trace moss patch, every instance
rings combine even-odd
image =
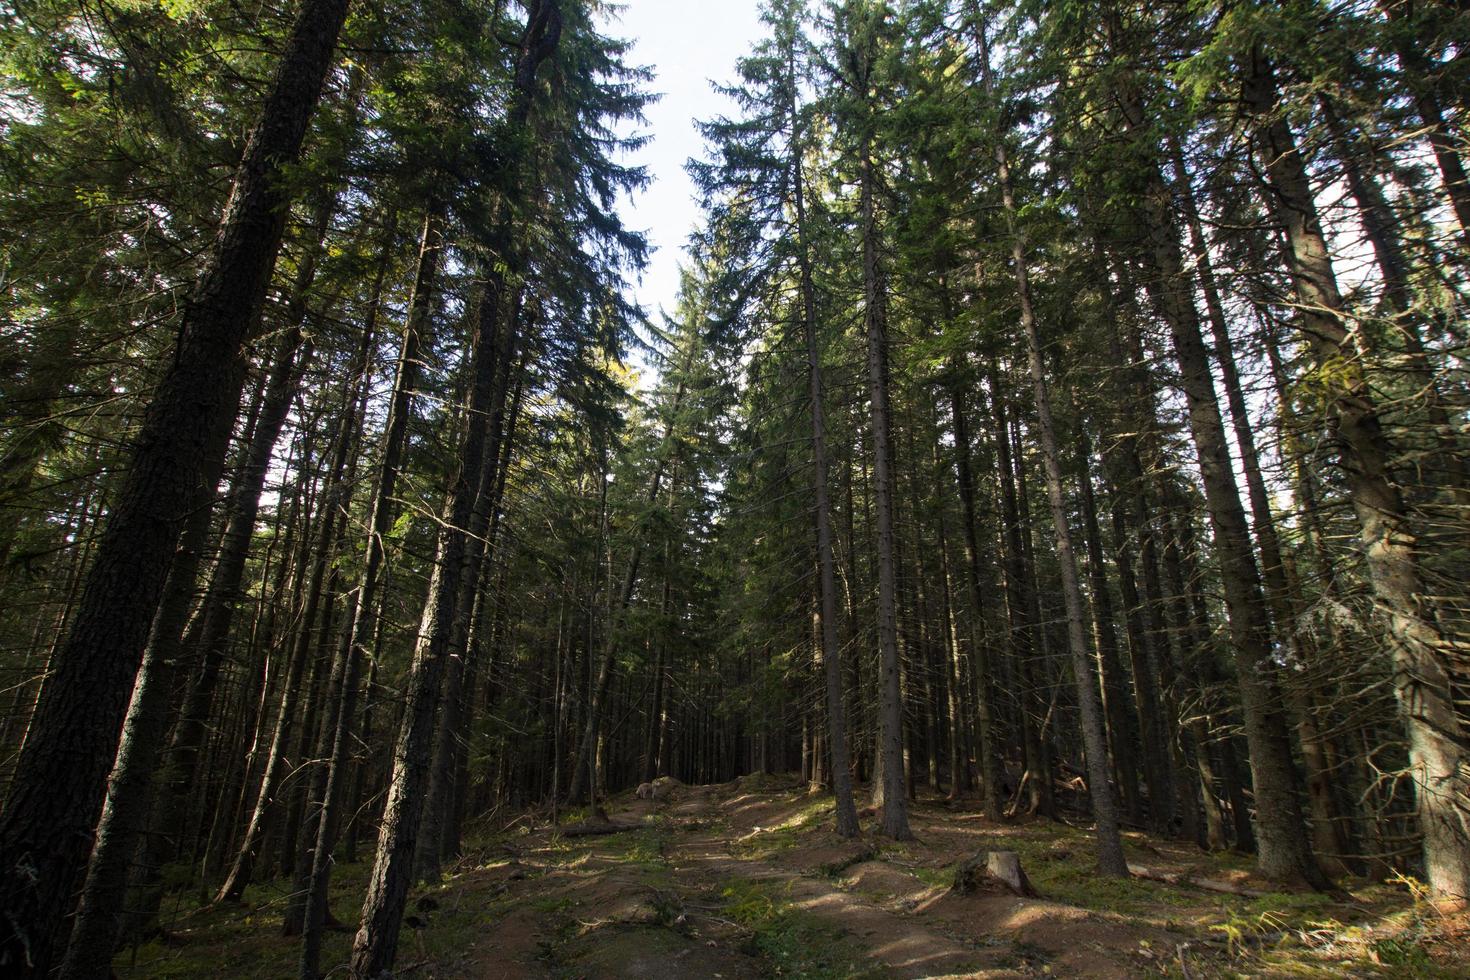
[[[850,944],[843,932],[795,909],[780,889],[754,882],[732,883],[723,890],[724,914],[751,931],[747,949],[762,959],[765,975],[826,980],[830,978],[878,978],[885,973],[864,959],[862,953]]]

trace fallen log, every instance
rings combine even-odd
[[[1266,897],[1270,892],[1250,888],[1232,883],[1204,878],[1197,878],[1184,873],[1168,872],[1129,863],[1128,869],[1130,876],[1181,887],[1190,887],[1215,892],[1253,898]]]
[[[607,835],[636,830],[641,828],[639,824],[625,824],[608,821],[585,821],[580,823],[569,825],[561,829],[561,835],[570,837]]]

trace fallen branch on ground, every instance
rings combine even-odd
[[[566,826],[560,830],[561,835],[571,837],[605,835],[637,830],[642,826],[638,824],[624,824],[596,821],[598,822],[585,822]]]
[[[1128,868],[1130,876],[1182,887],[1190,887],[1209,891],[1254,898],[1265,897],[1272,893],[1222,881],[1193,877],[1185,873],[1168,872],[1129,863]]]

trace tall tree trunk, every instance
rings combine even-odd
[[[1009,395],[1003,386],[998,367],[992,357],[989,368],[1001,504],[1001,521],[1005,542],[1003,561],[1004,582],[1010,631],[1010,660],[1019,684],[1017,708],[1024,760],[1023,780],[1028,794],[1028,812],[1054,816],[1051,773],[1041,732],[1047,708],[1036,679],[1039,642],[1034,598],[1026,563],[1022,523],[1017,496],[1007,406]]]
[[[513,367],[520,361],[515,350],[522,334],[534,331],[533,313],[523,310],[519,295],[511,300],[498,336],[497,373],[487,420],[487,447],[468,527],[464,573],[455,604],[456,616],[451,634],[427,793],[415,861],[417,878],[432,881],[439,880],[446,822],[450,811],[454,760],[472,619],[484,567],[491,556],[486,546],[494,503],[496,479],[500,471],[501,446]]]
[[[980,628],[984,621],[981,562],[977,523],[975,481],[972,463],[968,412],[963,390],[957,384],[949,391],[955,444],[955,464],[960,497],[965,563],[965,583],[970,606],[972,670],[975,676],[977,738],[980,768],[981,792],[985,815],[992,820],[1001,819],[1002,795],[999,751],[995,741],[995,724],[990,693],[992,678],[989,651],[982,646]]]
[[[897,840],[910,839],[903,747],[903,718],[897,626],[897,593],[895,560],[893,451],[891,431],[886,303],[886,285],[880,263],[875,197],[876,172],[867,136],[859,156],[864,296],[864,316],[867,345],[867,368],[873,444],[875,519],[878,543],[878,633],[880,681],[880,752],[882,765],[883,795],[882,833]]]
[[[297,157],[320,94],[347,10],[349,0],[305,0],[278,64],[257,123],[248,140],[214,246],[184,309],[174,360],[154,395],[131,453],[124,483],[102,534],[74,622],[52,662],[16,766],[0,827],[0,965],[24,976],[45,976],[99,817],[130,696],[183,524],[197,507],[207,506],[210,474],[236,416],[244,374],[243,345],[255,326],[280,245],[288,210],[288,184],[280,175]]]
[[[395,747],[392,776],[381,825],[377,855],[364,902],[361,925],[354,940],[351,965],[354,976],[376,978],[387,974],[394,961],[403,908],[409,886],[432,754],[432,745],[445,660],[456,616],[456,602],[466,567],[466,529],[470,522],[485,456],[486,430],[496,371],[494,332],[499,300],[497,284],[488,287],[480,305],[476,342],[470,357],[470,389],[464,414],[465,430],[459,454],[459,470],[446,497],[427,600],[424,608],[406,694],[404,716]]]
[[[1429,58],[1406,33],[1400,31],[1395,34],[1394,51],[1403,67],[1412,75],[1403,81],[1411,96],[1414,108],[1427,132],[1427,138],[1440,173],[1443,189],[1460,226],[1462,243],[1470,248],[1470,183],[1461,156],[1462,148],[1444,116],[1444,109],[1434,81],[1427,77],[1433,69]],[[1391,21],[1412,15],[1413,5],[1380,0],[1380,5]]]
[[[1358,520],[1371,586],[1386,619],[1388,652],[1393,664],[1395,693],[1407,731],[1424,843],[1425,873],[1435,894],[1447,898],[1470,899],[1470,811],[1470,771],[1464,729],[1453,703],[1450,642],[1437,622],[1432,602],[1424,595],[1413,537],[1402,498],[1388,471],[1392,452],[1344,317],[1345,310],[1303,162],[1291,131],[1278,108],[1274,67],[1259,49],[1251,52],[1242,94],[1250,114],[1256,151],[1285,224],[1293,283],[1301,307],[1302,333],[1323,377],[1334,378],[1328,419],[1339,445],[1349,494]]]
[[[1079,475],[1084,537],[1088,558],[1088,570],[1091,588],[1094,624],[1104,691],[1107,728],[1112,737],[1112,753],[1116,767],[1123,801],[1133,822],[1141,824],[1143,812],[1135,750],[1138,738],[1135,711],[1120,661],[1113,603],[1108,578],[1091,472],[1092,450],[1085,431],[1080,431],[1078,438]]]
[[[487,416],[492,406],[496,373],[494,334],[496,318],[504,314],[505,283],[493,272],[480,307],[465,416],[467,426],[459,454],[460,468],[449,496],[409,680],[404,717],[395,748],[393,772],[385,804],[376,858],[363,906],[360,927],[354,939],[349,969],[354,977],[376,980],[391,970],[396,954],[402,916],[410,880],[429,767],[444,662],[455,621],[459,584],[466,572],[466,529],[475,503],[481,467],[495,463],[486,459]],[[559,0],[542,0],[531,9],[520,45],[515,72],[515,97],[507,119],[513,130],[524,129],[530,114],[538,68],[554,51],[562,34]],[[505,215],[501,244],[510,239],[509,215]],[[502,246],[498,253],[504,259],[508,250]]]
[[[375,634],[380,572],[386,553],[386,538],[394,520],[396,486],[406,442],[419,369],[420,346],[436,305],[435,295],[443,245],[444,205],[436,198],[426,206],[420,234],[413,286],[395,370],[393,387],[377,470],[363,560],[346,635],[347,644],[339,689],[340,705],[326,747],[326,775],[319,802],[320,807],[304,904],[301,970],[304,976],[316,974],[322,932],[327,913],[326,898],[332,864],[331,853],[340,820],[337,813],[357,717],[356,705],[362,663]]]
[[[1258,869],[1267,878],[1325,888],[1329,884],[1317,863],[1305,831],[1295,761],[1274,675],[1270,619],[1233,471],[1209,361],[1182,256],[1169,193],[1150,146],[1144,107],[1125,86],[1118,99],[1126,128],[1146,156],[1142,165],[1141,222],[1154,275],[1150,286],[1158,311],[1169,327],[1187,405],[1189,427],[1196,448],[1223,586],[1257,803]]]
[[[1102,709],[1090,650],[1086,639],[1085,610],[1065,497],[1064,480],[1039,335],[1034,312],[1024,234],[1018,225],[1004,133],[996,133],[994,153],[1010,245],[1010,255],[1037,416],[1036,434],[1041,448],[1065,610],[1068,648],[1077,696],[1091,803],[1096,825],[1096,844],[1100,871],[1105,875],[1126,876],[1128,872],[1119,830],[1116,798],[1112,785]],[[987,95],[994,98],[989,43],[980,27],[983,80]]]
[[[825,691],[832,778],[836,807],[836,832],[847,839],[859,833],[850,765],[843,685],[842,649],[837,635],[837,602],[822,369],[817,330],[816,298],[807,240],[805,200],[802,172],[802,138],[793,53],[788,62],[791,92],[790,117],[792,129],[790,165],[792,171],[804,339],[808,366],[817,554],[819,577],[820,648],[825,674]]]
[[[1295,663],[1306,665],[1312,658],[1297,625],[1300,611],[1296,596],[1288,585],[1283,558],[1247,404],[1234,354],[1234,349],[1186,162],[1177,142],[1172,147],[1179,185],[1179,197],[1190,233],[1197,273],[1206,303],[1207,316],[1240,457],[1240,468],[1244,475],[1266,593],[1278,634]],[[1310,710],[1297,709],[1297,729],[1302,748],[1315,849],[1325,868],[1339,874],[1347,871],[1340,858],[1349,848],[1332,800],[1331,775],[1324,762],[1324,750]],[[1288,677],[1282,684],[1292,685]]]
[[[87,873],[78,902],[78,910],[60,971],[62,980],[84,980],[108,974],[118,941],[131,862],[148,825],[158,751],[166,734],[169,697],[173,683],[180,635],[194,596],[195,581],[209,534],[210,508],[198,508],[184,529],[133,695]]]

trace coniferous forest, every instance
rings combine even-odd
[[[636,209],[658,65],[639,65],[604,0],[422,0],[418,3],[14,0],[0,8],[0,976],[25,978],[423,976],[1463,976],[1470,918],[1470,7],[1452,0],[763,0],[760,39],[716,87],[731,111],[696,121],[705,150],[688,164],[703,215],[682,259],[677,303],[651,310],[631,297],[651,252]]]

